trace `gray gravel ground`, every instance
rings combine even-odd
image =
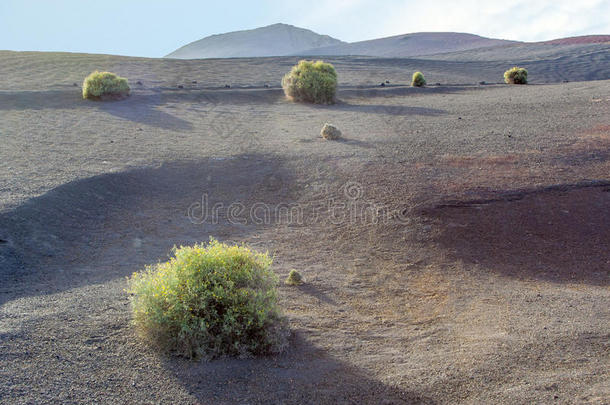
[[[335,58],[342,84],[336,106],[311,106],[286,102],[276,82],[295,60],[289,58],[189,61],[149,60],[107,56],[0,52],[0,96],[0,404],[81,403],[199,403],[203,404],[438,403],[609,403],[610,370],[610,80],[515,86],[466,84],[491,79],[492,65],[453,71],[452,63],[426,61],[428,82],[463,83],[415,89],[405,86],[416,62],[365,58]],[[290,349],[284,355],[258,359],[225,359],[203,364],[158,354],[138,341],[131,327],[125,277],[149,263],[165,259],[172,246],[206,240],[211,236],[247,244],[275,255],[275,271],[283,278],[294,267],[308,280],[303,287],[280,286],[282,304],[293,331]],[[134,92],[128,100],[110,103],[82,101],[74,85],[95,68],[113,70],[128,77]],[[204,194],[212,204],[239,202],[248,210],[259,202],[271,207],[269,221],[230,221],[228,211],[220,209],[217,220],[198,211]],[[304,221],[275,217],[277,204],[298,204]],[[341,141],[326,141],[318,136],[324,122],[335,124],[344,134]],[[603,75],[606,67],[575,58]],[[331,212],[329,201],[346,204],[346,210]],[[560,72],[553,60],[539,72]],[[558,73],[550,73],[539,81],[557,81]],[[391,84],[382,88],[375,84],[387,78]],[[238,85],[224,90],[224,82]]]

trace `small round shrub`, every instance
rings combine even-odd
[[[84,79],[82,93],[84,99],[94,99],[98,100],[103,99],[120,99],[128,96],[130,92],[130,88],[128,84],[127,79],[120,77],[113,73],[95,71]]]
[[[277,290],[278,279],[271,269],[272,259],[266,254],[255,252],[243,246],[230,246],[212,239],[209,243],[177,248],[168,262],[146,267],[145,271],[134,273],[128,281],[128,290],[132,295],[133,321],[140,336],[161,350],[190,358],[204,358],[209,359],[224,355],[247,357],[255,355],[281,352],[286,345],[288,334],[284,318],[280,315]]]
[[[411,86],[416,87],[421,87],[427,84],[423,74],[418,71],[413,74],[412,79]]]
[[[518,67],[514,67],[504,72],[504,79],[507,84],[527,84],[527,79],[528,73],[526,69]]]
[[[289,285],[296,286],[303,284],[304,281],[300,273],[298,272],[294,269],[292,269],[289,273],[289,274],[286,280],[285,279],[285,284]]]
[[[282,86],[287,97],[295,101],[300,101],[321,104],[331,104],[335,102],[337,83],[337,74],[333,65],[320,61],[311,61],[301,60],[297,65],[293,66],[290,72],[283,77],[282,82]]]

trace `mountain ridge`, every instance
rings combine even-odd
[[[288,56],[363,56],[404,58],[450,54],[462,52],[476,52],[480,50],[484,53],[491,49],[509,49],[521,46],[584,46],[590,44],[602,44],[610,41],[610,35],[589,35],[568,37],[544,41],[528,42],[489,38],[474,34],[458,32],[417,32],[348,43],[327,35],[322,35],[310,30],[283,23],[278,23],[267,26],[251,29],[211,35],[183,46],[165,56],[166,58],[189,59]]]
[[[220,34],[215,34],[187,44],[166,55],[165,57],[184,59],[207,58],[254,57],[271,56],[283,56],[288,55],[309,49],[341,44],[344,42],[326,35],[318,34],[310,30],[281,23],[277,23],[267,26],[253,29],[236,31]]]
[[[354,55],[384,57],[408,57],[428,55],[505,45],[519,43],[518,41],[503,40],[483,37],[475,34],[454,32],[418,32],[350,43],[339,44],[305,51],[304,55],[326,55],[339,56]]]

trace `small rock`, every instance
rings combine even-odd
[[[137,131],[143,131],[143,129],[141,128],[137,128]]]
[[[142,85],[144,84],[140,81],[137,81],[136,84],[141,86]]]
[[[137,237],[133,239],[133,247],[137,249],[141,248],[142,246],[142,239],[141,239]]]
[[[388,80],[385,81],[386,84],[390,84],[390,81]]]
[[[479,84],[482,85],[486,85],[486,82],[484,81],[480,81]]]
[[[441,86],[441,83],[436,82],[438,83],[434,84],[437,86]]]
[[[228,84],[224,84],[226,85],[223,87],[227,88],[231,88],[232,87]]]
[[[183,85],[179,85],[177,86],[179,89],[183,89],[185,87]]]
[[[379,85],[383,87],[385,86],[385,83],[383,82]]]
[[[197,82],[198,81],[194,80],[190,83],[195,84],[197,84]]]
[[[265,88],[269,88],[270,86],[267,84],[264,85]]]
[[[458,120],[461,120],[462,118],[463,117],[458,117]]]
[[[329,140],[335,140],[340,138],[341,136],[341,131],[337,128],[329,123],[325,123],[321,131],[321,135],[324,139]]]
[[[73,83],[73,84],[74,87],[78,87],[78,84],[77,83]]]

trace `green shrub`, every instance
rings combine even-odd
[[[285,279],[285,284],[294,286],[303,284],[304,281],[300,273],[293,269],[289,272],[289,274],[286,280]]]
[[[272,259],[266,254],[255,252],[243,246],[229,246],[212,239],[208,245],[203,244],[186,247],[174,248],[173,257],[167,262],[147,267],[145,271],[134,273],[128,281],[129,287],[127,291],[132,294],[133,321],[140,336],[161,350],[192,358],[214,358],[222,355],[247,356],[281,352],[287,343],[287,328],[278,308],[277,277],[271,269]]]
[[[120,99],[128,96],[130,92],[130,88],[126,79],[109,72],[103,72],[95,71],[85,78],[83,85],[83,98],[88,99]]]
[[[413,74],[412,79],[411,86],[417,87],[421,87],[427,84],[423,74],[421,72],[417,71]]]
[[[287,97],[295,101],[301,101],[322,104],[331,104],[335,102],[335,98],[337,85],[337,74],[332,64],[321,61],[311,61],[301,60],[297,65],[293,66],[290,72],[283,77],[282,82],[282,86]]]
[[[518,67],[514,67],[504,72],[504,79],[507,84],[527,84],[527,79],[528,73],[526,69]]]

